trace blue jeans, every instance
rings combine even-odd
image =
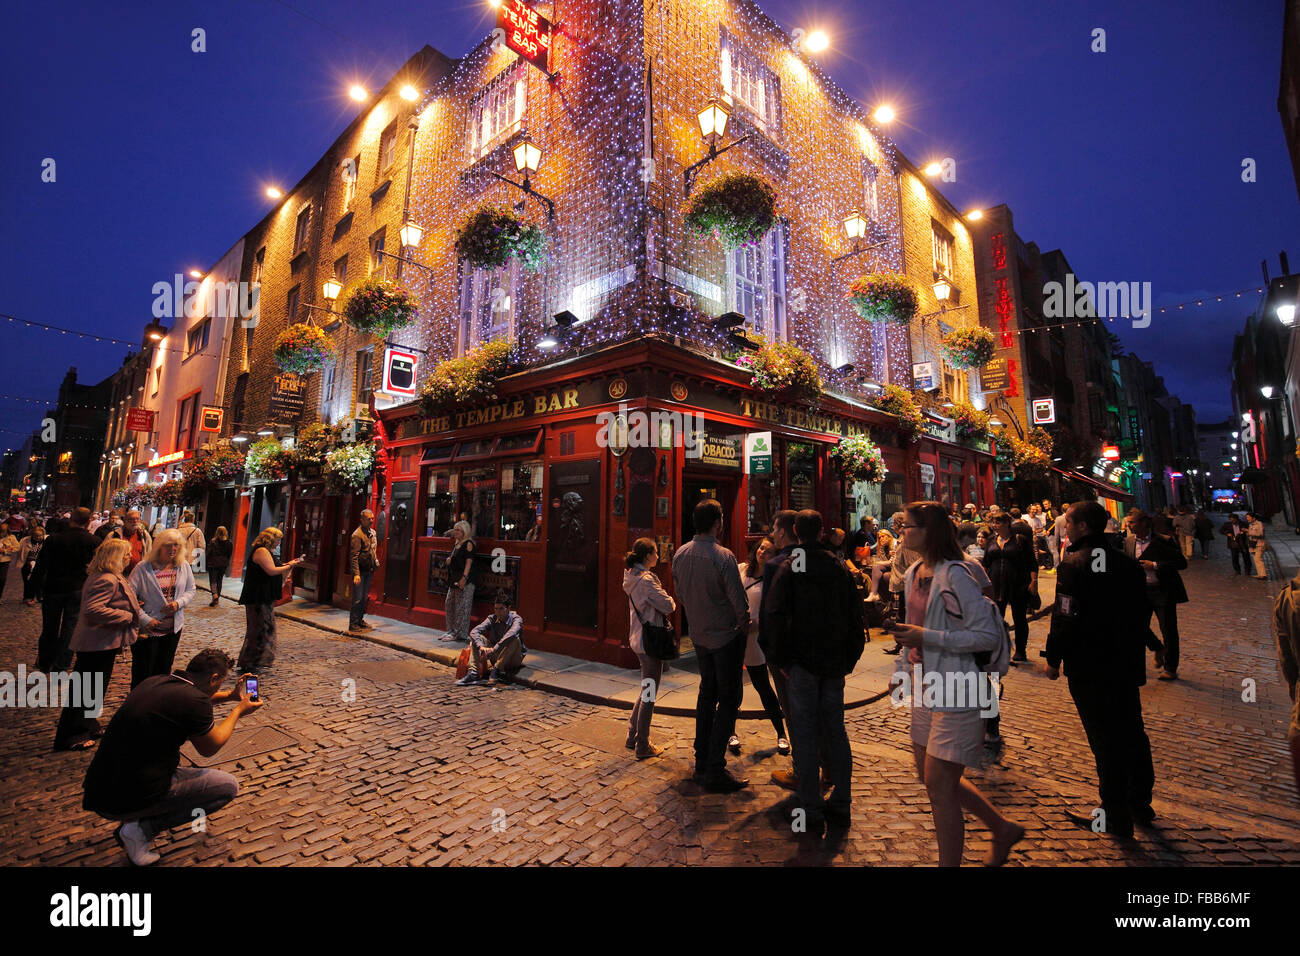
[[[360,573],[361,580],[359,585],[354,585],[350,616],[350,626],[355,627],[363,623],[370,586],[374,571]]]
[[[734,730],[743,692],[742,676],[746,637],[740,633],[722,648],[711,650],[697,645],[695,649],[700,671],[700,685],[697,699],[696,730],[694,745],[696,773],[712,777],[725,771],[726,746]]]
[[[787,689],[793,762],[798,782],[798,801],[812,819],[821,819],[827,806],[836,814],[847,815],[850,807],[852,756],[844,722],[844,677],[826,678],[815,675],[796,664],[790,668]],[[821,795],[819,753],[823,755],[834,789],[825,805]]]
[[[202,810],[205,816],[214,813],[235,798],[239,789],[237,779],[230,774],[216,769],[190,768],[179,767],[174,771],[168,791],[155,803],[129,814],[100,814],[103,818],[120,821],[138,821],[147,839],[151,839],[162,831],[191,822],[197,818],[194,810]]]

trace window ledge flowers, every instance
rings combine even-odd
[[[685,216],[686,226],[699,233],[712,234],[721,241],[726,248],[731,249],[759,241],[776,223],[776,193],[770,185],[758,177],[747,174],[731,174],[716,179],[701,189],[691,200]]]
[[[735,364],[750,371],[752,375],[752,388],[771,395],[777,394],[794,399],[812,400],[821,393],[823,383],[815,362],[810,355],[796,344],[764,341],[756,352],[744,354],[737,359]]]
[[[956,402],[950,414],[954,421],[958,439],[967,442],[977,442],[990,436],[990,413],[980,410],[965,402]]]
[[[880,410],[897,418],[899,422],[899,432],[906,441],[914,443],[920,439],[924,428],[924,418],[920,407],[909,391],[897,385],[885,385],[880,395],[871,403]]]
[[[307,374],[323,367],[334,355],[332,343],[324,331],[308,323],[295,323],[280,334],[276,341],[273,355],[278,368],[283,371]]]
[[[905,275],[894,273],[873,273],[856,278],[850,285],[849,296],[856,311],[865,319],[905,325],[917,315],[919,300],[915,286]]]
[[[500,339],[472,348],[463,358],[449,359],[438,363],[433,372],[421,385],[421,398],[428,413],[443,411],[476,401],[490,401],[496,397],[496,380],[510,368],[512,345],[508,340]]]

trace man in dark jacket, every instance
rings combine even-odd
[[[42,630],[39,638],[36,667],[45,672],[67,670],[72,664],[70,641],[80,613],[82,588],[85,582],[87,566],[101,541],[87,530],[91,514],[88,508],[80,507],[71,512],[70,527],[49,537],[42,548],[32,572],[32,579],[37,589],[43,589]]]
[[[787,810],[803,809],[808,833],[819,834],[826,818],[843,827],[849,824],[852,757],[844,724],[844,682],[862,654],[865,643],[861,601],[851,575],[835,555],[819,543],[823,520],[818,512],[807,509],[797,514],[795,526],[799,544],[776,570],[763,614],[764,628],[770,645],[769,666],[785,673],[795,770],[798,780],[797,795]],[[827,801],[822,800],[819,776],[819,752],[824,750],[833,789]]]
[[[1063,662],[1069,687],[1095,758],[1103,817],[1098,819],[1100,830],[1116,837],[1132,838],[1134,822],[1147,826],[1155,817],[1150,803],[1155,780],[1151,752],[1142,717],[1140,687],[1145,684],[1144,637],[1150,617],[1144,571],[1136,560],[1109,546],[1105,533],[1107,511],[1095,501],[1072,504],[1067,513],[1067,527],[1071,544],[1058,569],[1056,597],[1046,649],[1048,678],[1057,679]],[[1069,814],[1077,823],[1093,827],[1093,817]]]
[[[1188,602],[1188,596],[1179,572],[1187,568],[1187,560],[1178,544],[1171,538],[1153,531],[1151,519],[1143,511],[1135,510],[1128,516],[1130,535],[1125,539],[1124,554],[1137,560],[1145,572],[1148,602],[1159,622],[1163,642],[1147,643],[1155,653],[1155,666],[1164,668],[1158,676],[1159,680],[1176,680],[1180,660],[1177,604]]]

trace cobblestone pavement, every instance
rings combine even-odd
[[[794,836],[769,811],[785,793],[769,781],[769,771],[784,768],[769,724],[745,721],[741,765],[754,786],[733,797],[706,794],[690,781],[692,726],[688,719],[655,717],[654,736],[668,754],[640,764],[624,748],[626,713],[518,687],[457,688],[449,670],[384,648],[281,621],[279,661],[263,683],[268,705],[242,723],[228,750],[259,727],[283,731],[275,750],[218,764],[240,779],[241,795],[197,833],[182,827],[155,841],[164,865],[539,864],[933,864],[937,857],[928,802],[911,766],[906,713],[883,701],[849,713],[848,722],[855,757],[853,823],[847,838],[833,845]],[[1158,827],[1127,847],[1071,825],[1065,808],[1088,812],[1096,803],[1094,765],[1063,680],[1053,683],[1038,671],[1047,620],[1032,625],[1030,671],[1022,667],[1008,678],[1002,725],[1008,748],[1001,762],[971,776],[995,804],[1030,830],[1011,864],[1153,865],[1300,862],[1300,804],[1290,775],[1284,732],[1289,700],[1276,665],[1268,615],[1277,585],[1234,576],[1222,553],[1212,561],[1195,561],[1185,577],[1194,602],[1182,610],[1184,662],[1178,683],[1151,682],[1142,693],[1156,763]],[[0,864],[127,865],[107,823],[80,809],[80,785],[89,754],[48,752],[57,714],[47,709],[0,709]],[[242,636],[242,609],[225,603],[220,609],[196,608],[189,616],[177,660],[211,644],[235,652]],[[39,611],[9,602],[0,607],[0,671],[32,664]],[[988,849],[987,831],[968,816],[967,863],[977,863]],[[125,695],[129,666],[119,666],[109,693],[109,714]],[[1242,701],[1246,679],[1256,682],[1256,700]],[[355,703],[342,701],[347,681],[355,681]],[[1051,575],[1044,575],[1044,600],[1051,601]],[[866,653],[881,654],[884,644],[873,640]]]

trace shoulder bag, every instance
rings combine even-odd
[[[663,661],[669,661],[677,659],[679,655],[678,641],[670,621],[665,616],[663,624],[650,624],[642,615],[634,600],[628,595],[642,628],[642,641],[645,654],[652,658]]]

